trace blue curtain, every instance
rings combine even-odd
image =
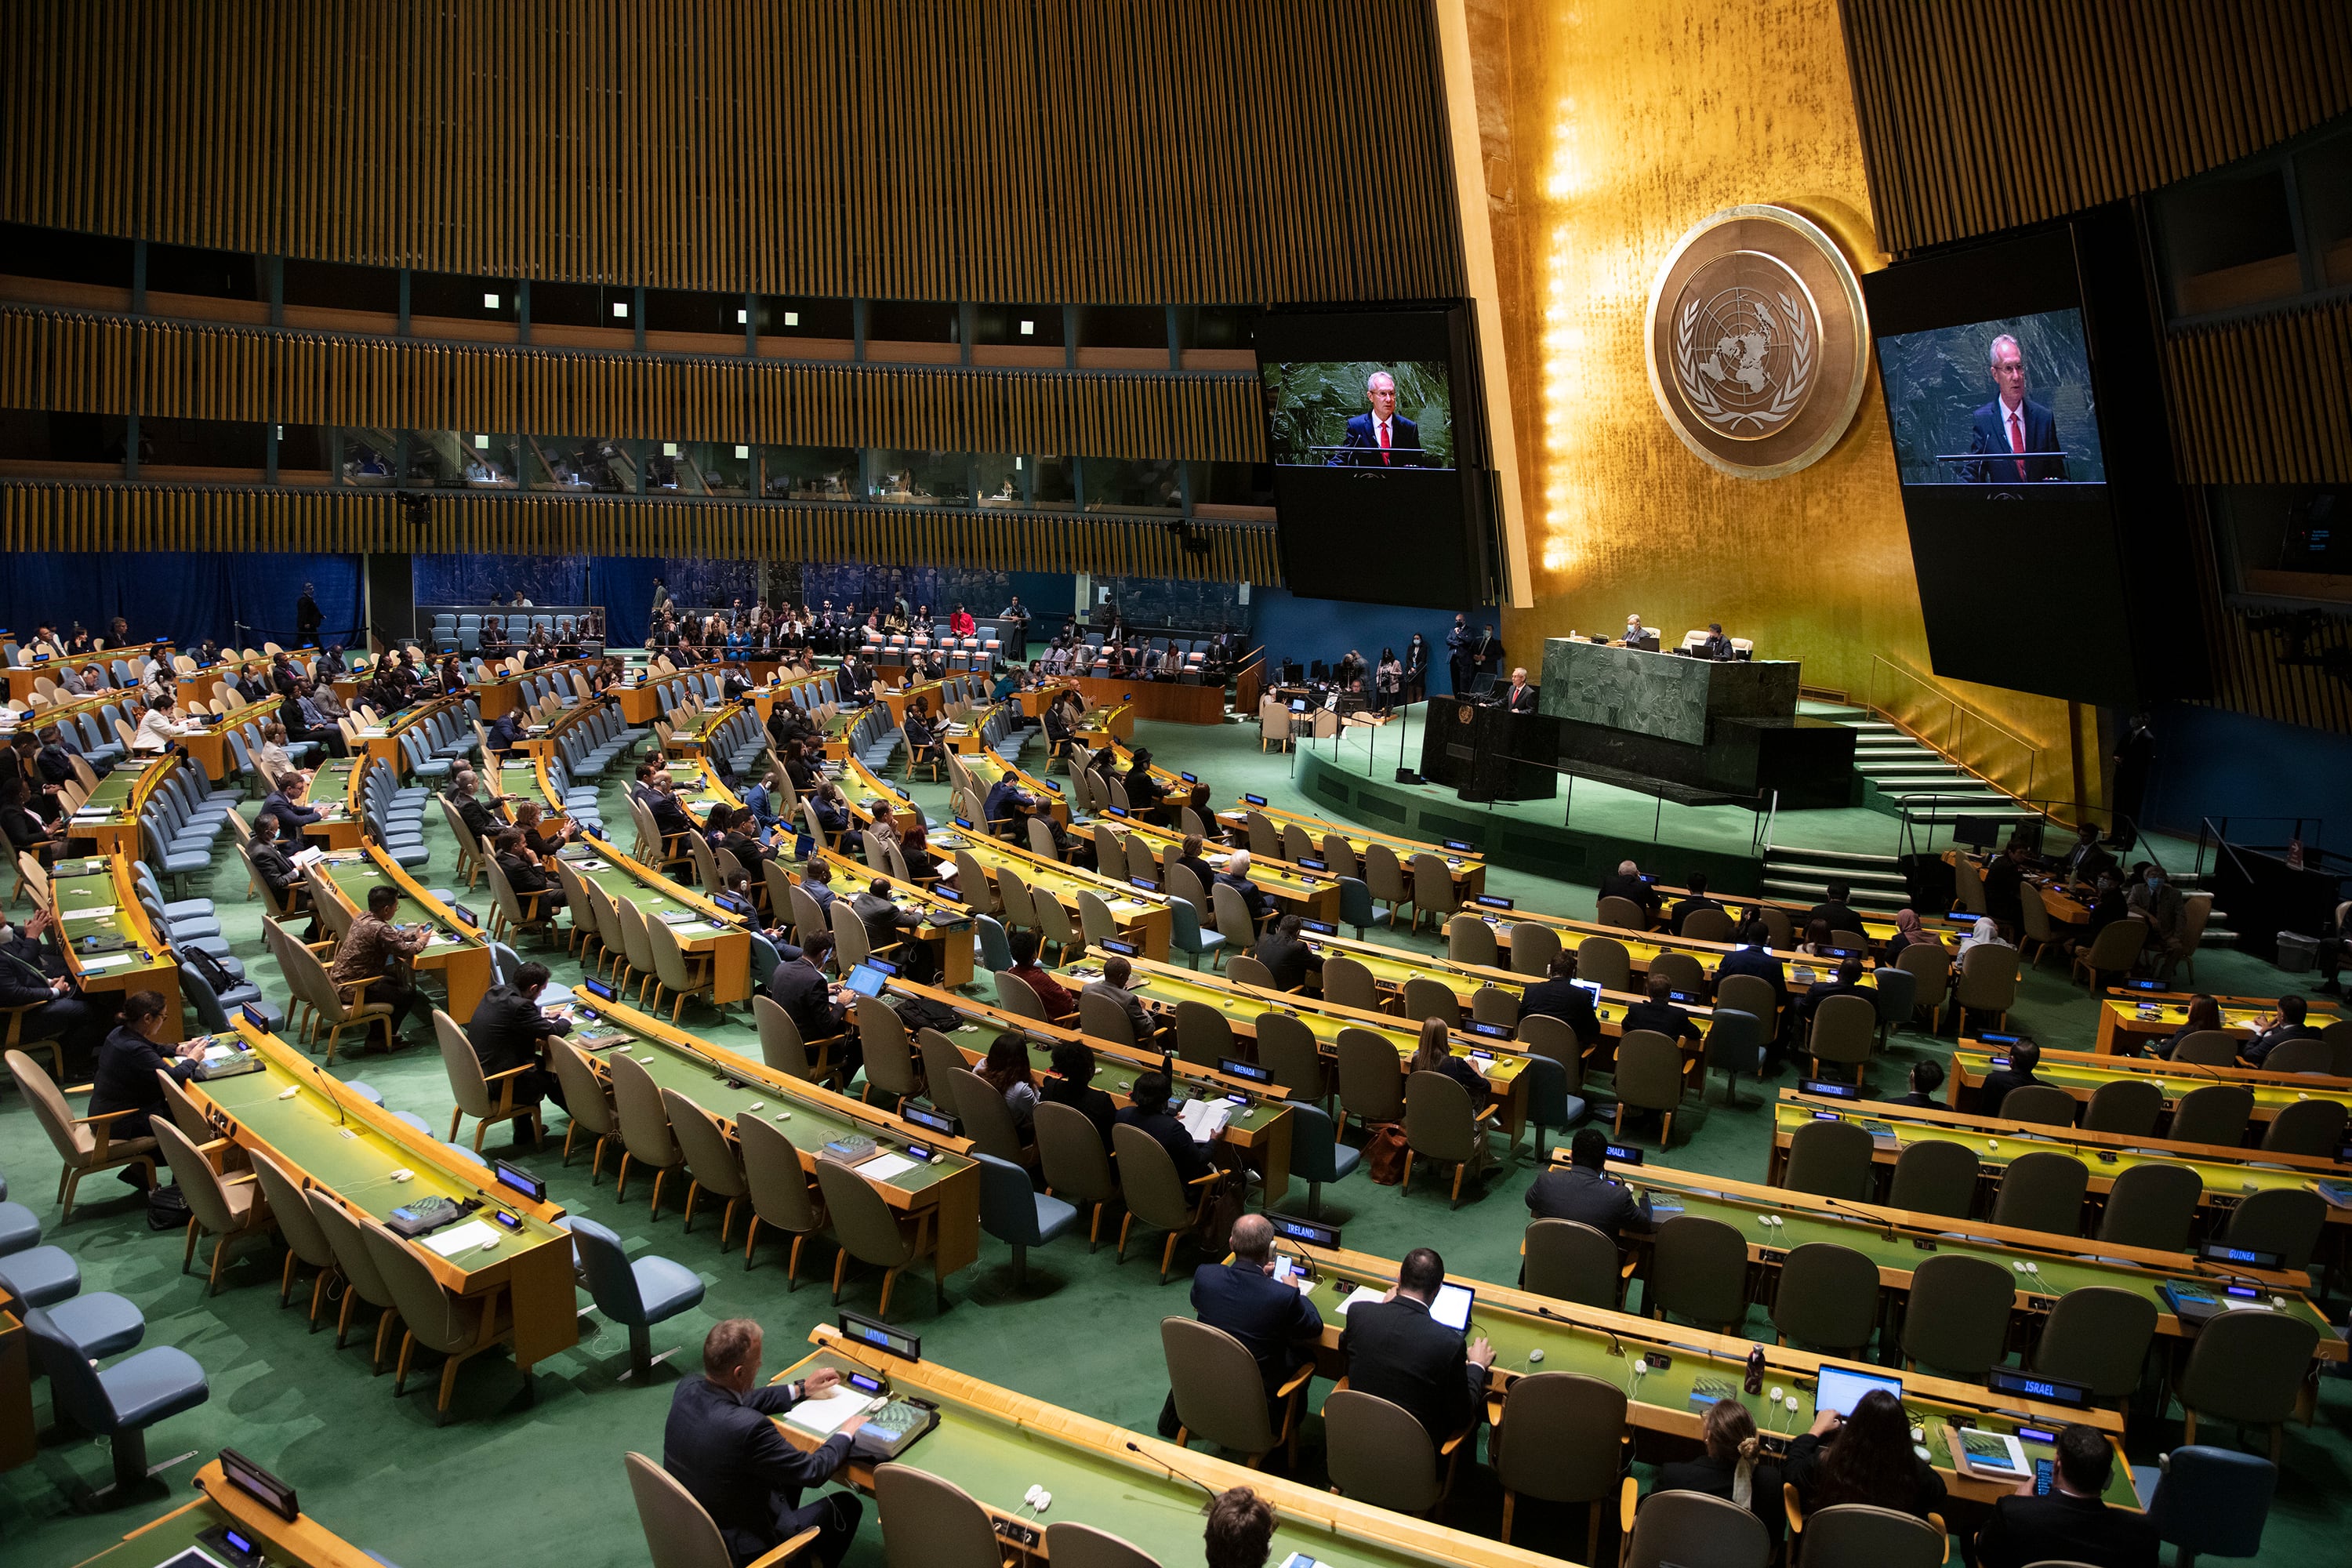
[[[412,587],[416,605],[488,605],[496,595],[520,592],[540,605],[579,605],[593,602],[589,598],[589,557],[583,555],[542,556],[517,555],[418,554],[412,557]]]
[[[306,581],[311,584],[322,614],[326,641],[337,641],[360,620],[360,558],[342,554],[150,552],[30,552],[13,555],[0,581],[0,624],[25,633],[46,619],[65,634],[77,621],[100,633],[118,615],[128,621],[133,639],[169,637],[186,647],[208,639],[244,646],[272,640],[292,645],[297,600]]]

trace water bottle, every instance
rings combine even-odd
[[[1765,1364],[1765,1355],[1759,1343],[1752,1346],[1747,1360],[1744,1385],[1744,1392],[1751,1396],[1762,1393]]]

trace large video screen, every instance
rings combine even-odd
[[[1400,604],[1475,603],[1487,595],[1486,505],[1491,485],[1475,419],[1475,353],[1467,310],[1452,307],[1293,307],[1268,311],[1255,327],[1285,583],[1294,592],[1313,596]]]
[[[1267,362],[1261,366],[1268,423],[1269,454],[1275,465],[1297,467],[1410,467],[1448,469],[1455,468],[1449,367],[1442,359]]]
[[[1900,479],[1905,485],[2104,483],[2105,479],[2090,357],[2079,309],[2041,311],[1882,336],[1876,345]]]

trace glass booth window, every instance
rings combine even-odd
[[[1086,305],[1078,310],[1078,341],[1081,346],[1160,350],[1164,353],[1169,348],[1169,323],[1167,309],[1161,306]]]
[[[635,495],[640,488],[635,456],[629,442],[602,438],[542,437],[526,437],[523,468],[530,489]]]
[[[978,505],[982,509],[1076,510],[1076,479],[1072,459],[1029,455],[981,454],[974,457]]]
[[[516,323],[520,316],[518,284],[511,279],[415,271],[410,276],[410,314],[413,328],[429,334],[430,323],[436,321],[471,323]]]
[[[859,454],[856,448],[764,446],[756,448],[762,481],[761,492],[768,500],[846,502],[857,500],[860,471]]]
[[[1025,346],[1061,346],[1064,342],[1064,310],[1060,305],[982,303],[973,306],[973,341],[975,344]]]
[[[2300,195],[2300,209],[2305,246],[2313,262],[2314,282],[2321,289],[2352,287],[2352,132],[2332,137],[2297,153],[2293,161]]]
[[[688,499],[725,497],[739,498],[750,495],[753,463],[751,447],[726,443],[659,441],[649,443],[646,459],[647,494]]]
[[[128,240],[15,224],[0,224],[0,270],[7,274],[128,289],[132,280],[133,244]]]
[[[2292,297],[2302,290],[2301,265],[2295,246],[2284,163],[2273,160],[2252,168],[2192,180],[2159,195],[2164,246],[2175,316],[2199,316]]]
[[[968,506],[971,500],[969,460],[965,453],[877,449],[872,453],[868,498],[878,502],[930,506]]]
[[[341,449],[336,467],[345,482],[362,487],[390,488],[394,484],[401,441],[397,431],[355,426],[336,431]]]
[[[289,258],[282,262],[280,285],[283,302],[290,309],[320,309],[396,316],[399,307],[399,276],[397,268],[321,262]]]
[[[1113,511],[1172,516],[1181,515],[1182,505],[1179,462],[1170,459],[1126,459],[1088,458],[1082,460],[1086,504],[1087,512]]]
[[[404,483],[414,487],[482,489],[515,489],[518,485],[512,437],[502,434],[475,431],[423,430],[407,433]]]
[[[807,338],[846,341],[855,337],[854,306],[849,300],[790,296],[759,295],[756,303],[758,334],[761,337]]]
[[[645,326],[648,333],[698,334],[730,339],[734,352],[740,353],[748,324],[745,299],[740,293],[730,294],[699,291],[649,289],[644,292]]]
[[[530,289],[530,314],[532,324],[612,329],[635,334],[634,288],[534,280]]]
[[[867,304],[867,341],[949,343],[959,342],[961,308],[954,302],[875,300]]]
[[[147,284],[148,291],[222,299],[254,300],[267,298],[256,258],[252,254],[150,243],[147,255]]]

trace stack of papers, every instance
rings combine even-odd
[[[446,1258],[496,1238],[498,1233],[483,1221],[476,1219],[423,1237],[421,1244]]]
[[[888,1181],[919,1166],[919,1163],[908,1157],[893,1153],[879,1153],[857,1165],[856,1169],[860,1175],[873,1181]]]
[[[806,1398],[792,1407],[782,1418],[785,1425],[820,1439],[829,1437],[852,1418],[869,1413],[877,1402],[875,1398],[848,1385],[845,1381],[822,1394]]]

